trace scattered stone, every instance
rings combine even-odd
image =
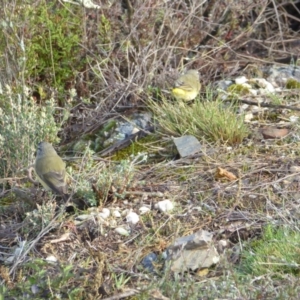
[[[149,254],[145,257],[143,259],[141,262],[141,263],[145,269],[146,269],[150,272],[154,272],[154,267],[153,262],[157,261],[157,255],[155,253],[151,253]]]
[[[247,123],[248,123],[252,120],[254,116],[252,112],[248,112],[250,113],[246,113],[244,117],[244,121]]]
[[[107,219],[110,215],[110,210],[108,208],[104,208],[103,207],[102,212],[98,213],[98,217],[99,216],[104,219]]]
[[[215,264],[219,262],[220,257],[216,249],[213,244],[212,240],[213,234],[208,232],[204,230],[200,230],[194,234],[184,237],[177,239],[167,250],[167,259],[170,263],[170,268],[173,272],[178,273],[184,272],[190,270],[194,271],[198,269],[203,269],[208,268]]]
[[[11,248],[12,252],[8,258],[0,256],[0,261],[4,261],[5,264],[11,264],[19,258],[22,254],[25,248],[27,241],[20,241],[17,247]]]
[[[140,214],[144,214],[150,211],[150,207],[144,206],[140,207],[139,210]]]
[[[249,91],[250,94],[254,96],[257,96],[258,95],[258,91],[252,88],[250,88]]]
[[[155,208],[159,210],[161,212],[165,213],[170,211],[173,210],[174,206],[174,204],[169,200],[162,200],[155,204]]]
[[[99,211],[98,207],[88,207],[87,210],[90,214],[91,213],[97,214]]]
[[[224,249],[225,251],[226,247],[227,249],[229,244],[228,241],[224,240],[220,240],[217,245],[218,253],[224,253]]]
[[[119,227],[115,228],[115,231],[119,234],[123,236],[129,236],[130,234],[130,232],[124,228],[122,227]]]
[[[241,77],[237,77],[235,80],[235,83],[238,84],[243,84],[247,82],[249,80],[244,76],[239,76]]]
[[[120,214],[119,210],[113,210],[112,215],[117,218],[120,218],[121,216],[121,212]]]
[[[51,255],[47,257],[46,260],[47,262],[52,263],[56,263],[58,261],[56,257],[52,255]]]
[[[260,131],[264,138],[265,139],[271,139],[282,138],[288,135],[289,133],[289,129],[283,128],[280,129],[272,126],[264,126]]]
[[[293,173],[299,173],[300,171],[300,166],[291,166],[290,168],[290,172]]]
[[[134,212],[129,212],[126,217],[127,224],[128,223],[130,223],[134,225],[138,223],[139,221],[139,216]]]
[[[292,65],[282,66],[279,67],[275,65],[268,69],[268,74],[267,81],[271,83],[274,87],[285,87],[286,84],[288,79],[295,79],[296,81],[300,81],[300,67]]]
[[[35,284],[31,286],[31,292],[34,294],[36,294],[40,292],[40,288]]]
[[[178,138],[174,138],[174,143],[177,149],[180,156],[182,157],[186,157],[190,155],[192,155],[199,152],[201,149],[201,145],[200,143],[194,136],[190,135],[186,135]]]
[[[84,221],[92,218],[92,215],[90,214],[83,214],[85,215],[80,215],[76,216],[75,220],[80,221]]]
[[[77,2],[81,3],[82,6],[89,9],[99,9],[102,7],[100,6],[95,4],[90,0],[77,0]],[[64,2],[68,2],[65,0],[64,0]]]
[[[216,85],[217,89],[222,89],[220,90],[226,91],[229,86],[233,84],[233,81],[229,80],[221,80],[217,82]]]
[[[118,121],[117,119],[115,127],[109,134],[109,138],[105,139],[107,140],[102,140],[101,142],[105,148],[115,143],[115,142],[123,140],[129,136],[138,132],[142,129],[144,129],[148,128],[150,123],[151,123],[152,114],[148,112],[145,112],[141,113],[134,113],[131,117],[130,115],[129,121]]]
[[[290,116],[289,118],[290,122],[294,123],[297,122],[298,122],[299,118],[298,116]]]
[[[251,83],[255,83],[256,84],[265,91],[270,93],[274,93],[275,91],[275,89],[272,84],[265,79],[263,78],[252,78],[248,81]]]

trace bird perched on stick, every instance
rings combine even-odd
[[[42,142],[38,144],[38,145],[35,163],[34,166],[35,172],[39,181],[43,186],[46,190],[50,190],[56,194],[61,195],[64,199],[68,199],[67,190],[67,186],[65,164],[61,158],[56,152],[52,145],[46,142]]]
[[[199,79],[199,75],[198,71],[194,69],[190,69],[180,76],[175,82],[175,86],[172,90],[172,93],[174,97],[178,100],[190,101],[195,99],[199,93],[201,86]]]

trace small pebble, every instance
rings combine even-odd
[[[114,230],[119,234],[125,236],[129,236],[130,235],[129,231],[121,227],[118,227]]]
[[[127,223],[136,224],[139,222],[139,216],[134,212],[129,212],[131,213],[127,214],[126,219]]]
[[[258,91],[254,89],[250,88],[249,91],[250,94],[254,96],[257,96],[258,95]]]
[[[113,216],[117,218],[120,218],[121,217],[121,213],[117,210],[114,210],[112,213]]]
[[[140,214],[144,214],[150,211],[150,208],[146,206],[143,206],[139,208],[139,210]]]
[[[151,272],[154,272],[154,268],[153,261],[154,263],[157,259],[157,255],[155,253],[151,253],[149,254],[145,257],[143,259],[141,263],[142,264],[144,268]]]
[[[83,215],[80,215],[76,216],[75,220],[79,221],[83,221],[91,218],[91,215],[87,214]]]
[[[47,257],[46,260],[47,262],[54,263],[58,261],[56,257],[52,255],[51,255]]]
[[[110,210],[106,208],[103,208],[102,212],[101,212],[97,215],[104,219],[108,218],[110,215]]]
[[[155,203],[155,208],[162,212],[166,212],[170,211],[174,208],[174,204],[169,200],[162,200],[164,201],[159,201],[156,205]]]
[[[254,116],[251,112],[246,114],[245,113],[244,120],[246,123],[247,123],[251,121],[254,117]]]
[[[294,122],[293,123],[298,121],[299,119],[299,117],[297,116],[290,116],[289,118],[290,122]]]
[[[31,290],[33,294],[37,294],[39,291],[40,293],[40,291],[39,287],[35,284],[31,286]]]
[[[242,77],[238,77],[235,79],[235,83],[238,84],[243,84],[247,82],[249,80],[244,76],[240,76]]]

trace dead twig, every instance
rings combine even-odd
[[[277,109],[287,109],[296,111],[300,111],[300,108],[292,106],[284,105],[277,105],[269,103],[265,103],[265,102],[260,103],[255,101],[253,101],[242,99],[238,99],[239,102],[247,104],[252,105],[263,107],[267,107]]]

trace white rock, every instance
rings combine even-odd
[[[294,122],[293,123],[298,121],[299,119],[299,117],[297,116],[290,116],[289,118],[290,122]]]
[[[121,212],[120,214],[119,210],[114,210],[112,213],[113,216],[117,218],[120,218],[121,216]]]
[[[125,236],[129,236],[129,234],[130,234],[128,230],[127,230],[122,227],[118,227],[114,230],[119,234]]]
[[[88,8],[95,9],[99,9],[102,7],[100,6],[95,4],[90,0],[79,0],[78,3],[79,1],[82,5],[84,7],[90,9]]]
[[[127,223],[136,224],[139,222],[139,216],[134,212],[129,212],[126,217],[126,219]]]
[[[141,130],[135,127],[134,128],[132,131],[132,134],[134,134],[140,131]]]
[[[221,240],[218,242],[218,246],[219,244],[220,246],[226,248],[224,247],[228,247],[228,242],[225,240]]]
[[[159,201],[156,205],[155,203],[155,208],[162,212],[166,212],[170,211],[174,208],[174,204],[169,200],[162,200],[164,201]]]
[[[110,215],[110,210],[106,208],[104,208],[103,207],[102,212],[101,212],[97,215],[104,219],[107,219]]]
[[[257,96],[258,95],[258,91],[254,89],[250,88],[249,91],[250,94],[254,96]]]
[[[275,87],[275,92],[282,92],[283,89],[280,87]]]
[[[143,206],[139,208],[139,210],[140,214],[144,214],[150,211],[150,208],[146,206]]]
[[[249,80],[244,76],[240,76],[242,77],[238,77],[235,79],[235,83],[238,84],[242,84],[247,82]]]
[[[102,212],[108,216],[110,215],[110,210],[108,208],[104,208],[103,207]]]
[[[93,217],[89,214],[83,214],[85,215],[80,215],[76,216],[75,220],[78,221],[83,221],[89,219],[90,219]]]
[[[240,107],[240,111],[246,111],[244,110],[248,109],[249,105],[247,104],[242,104]]]
[[[244,121],[248,123],[249,122],[253,119],[254,115],[250,112],[250,113],[245,114],[244,119]]]
[[[266,91],[271,92],[271,93],[275,91],[275,89],[273,85],[265,79],[263,78],[254,78],[250,80],[250,82],[254,82],[254,83],[258,84],[259,87],[262,88]]]
[[[122,211],[121,215],[123,216],[127,216],[132,210],[130,209],[126,209]]]
[[[47,257],[46,260],[46,261],[50,263],[54,263],[58,261],[56,257],[52,255],[51,255]]]
[[[266,90],[271,93],[274,93],[275,91],[275,89],[271,83],[267,82],[265,89]]]

